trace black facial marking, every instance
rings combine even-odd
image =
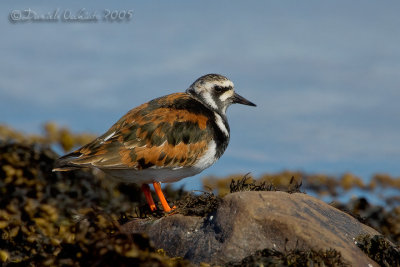
[[[217,150],[216,157],[219,158],[224,152],[228,145],[229,141],[229,137],[224,134],[216,123],[216,119],[214,114],[213,113],[214,119],[208,121],[209,126],[207,126],[214,130],[213,131],[214,141],[215,141],[217,146]],[[225,116],[221,116],[221,117],[226,128],[229,134],[230,128],[228,124]]]
[[[214,87],[214,91],[219,94],[221,94],[231,89],[233,87],[227,86],[229,87],[225,87],[216,85]]]

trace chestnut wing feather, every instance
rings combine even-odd
[[[186,95],[179,93],[157,99],[133,109],[123,117],[103,135],[73,153],[81,155],[70,160],[71,164],[78,166],[93,166],[102,169],[136,169],[159,168],[163,167],[176,168],[192,165],[207,149],[208,144],[212,138],[212,131],[207,123],[208,117],[189,110],[175,108],[173,101]]]

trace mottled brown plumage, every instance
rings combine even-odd
[[[81,148],[71,153],[78,157],[69,161],[70,165],[91,166],[103,169],[126,168],[140,170],[152,167],[169,167],[174,168],[178,167],[191,166],[197,158],[201,157],[207,148],[208,143],[213,137],[214,129],[206,116],[207,110],[192,110],[182,109],[179,102],[183,101],[187,104],[198,105],[198,101],[185,93],[176,93],[156,99],[131,110],[115,124],[103,135]],[[106,140],[106,136],[112,136]]]
[[[249,105],[255,105],[233,92],[233,83],[225,77],[217,74],[210,74],[201,77],[193,83],[185,93],[175,93],[152,100],[131,110],[116,123],[105,133],[88,144],[67,155],[60,158],[56,165],[55,171],[71,170],[75,168],[90,167],[100,169],[114,177],[123,181],[141,184],[153,183],[156,187],[157,195],[162,195],[161,188],[154,183],[165,182],[173,182],[200,172],[214,163],[224,153],[229,141],[229,127],[225,113],[227,107],[234,102]],[[142,186],[151,207],[153,205],[148,187]],[[164,208],[169,208],[165,201]]]

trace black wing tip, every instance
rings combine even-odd
[[[58,172],[69,171],[79,169],[79,167],[69,166],[62,166],[60,167],[56,167],[52,169],[52,172]]]
[[[74,158],[78,157],[82,155],[82,153],[78,151],[74,151],[59,158],[58,160],[63,160],[67,159]]]
[[[74,159],[75,159],[83,154],[77,151],[76,151],[65,155],[61,157],[55,162],[54,167],[52,170],[54,172],[62,171],[66,171],[75,170],[80,168],[80,166],[75,164],[70,161]]]

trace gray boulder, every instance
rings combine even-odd
[[[167,216],[157,220],[133,220],[122,226],[124,231],[130,233],[145,232],[157,248],[163,248],[170,257],[178,256],[183,257],[196,264],[203,262],[214,264],[225,264],[229,262],[239,262],[244,258],[256,252],[267,248],[282,251],[296,249],[306,250],[311,249],[315,250],[332,248],[340,252],[344,260],[354,266],[379,266],[357,247],[355,238],[361,234],[380,235],[377,231],[359,222],[349,215],[311,196],[300,193],[289,194],[285,192],[265,191],[252,191],[235,193],[226,195],[217,210],[205,218],[193,216],[185,216],[178,214]]]

